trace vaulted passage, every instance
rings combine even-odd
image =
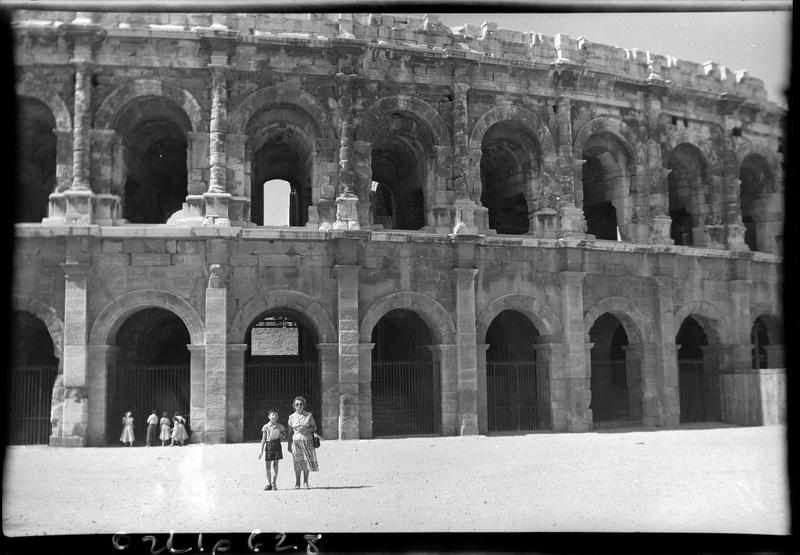
[[[190,409],[190,354],[187,346],[190,342],[189,332],[182,320],[169,310],[157,308],[147,308],[132,314],[122,325],[117,333],[114,344],[119,348],[114,363],[110,364],[107,386],[107,445],[120,445],[121,419],[125,411],[131,411],[135,421],[135,445],[144,445],[146,441],[146,420],[153,409],[160,415],[166,411],[171,418],[176,411],[189,421]]]
[[[118,121],[116,131],[121,138],[124,151],[125,178],[123,201],[123,217],[132,223],[153,224],[166,223],[172,214],[182,209],[187,193],[187,134],[191,127],[188,117],[171,101],[157,96],[140,100],[125,110]]]
[[[372,199],[373,219],[376,229],[390,229],[417,230],[425,226],[425,199],[424,192],[427,179],[428,161],[431,146],[420,129],[421,125],[409,116],[401,114],[393,114],[387,132],[372,145],[372,179],[374,183]]]
[[[508,310],[502,312],[495,318],[487,331],[485,342],[490,346],[486,352],[488,432],[546,430],[551,428],[549,385],[549,367],[544,361],[538,360],[533,345],[539,336],[539,332],[529,319],[516,311]]]
[[[717,374],[711,366],[712,361],[706,360],[703,347],[708,346],[707,338],[702,326],[691,316],[686,318],[682,324],[676,337],[676,343],[679,347],[678,356],[680,411],[680,423],[696,422],[719,421],[720,415],[719,383]]]
[[[590,407],[592,411],[594,429],[603,429],[641,425],[643,421],[641,398],[640,372],[638,368],[627,368],[625,349],[628,345],[628,338],[624,328],[617,317],[609,313],[605,313],[596,320],[589,332],[590,341],[593,345],[591,352],[591,389],[592,397]]]
[[[765,235],[768,231],[763,225],[770,219],[769,194],[773,188],[773,180],[766,161],[759,155],[751,154],[746,157],[742,164],[739,175],[740,182],[740,200],[742,221],[745,226],[745,242],[752,251],[768,251],[768,244]]]
[[[440,369],[434,363],[429,347],[432,343],[430,330],[416,313],[400,309],[387,313],[376,325],[372,333],[372,341],[375,345],[372,358],[372,390],[373,436],[378,437],[385,436],[441,434],[440,383]]]
[[[10,402],[8,435],[9,444],[47,444],[51,433],[51,400],[59,362],[54,353],[54,346],[45,324],[35,316],[25,311],[16,311],[11,314],[11,362],[9,386],[11,390],[8,398]]]
[[[285,425],[292,410],[292,400],[299,395],[305,397],[307,403],[306,410],[313,414],[320,434],[322,433],[321,384],[316,335],[313,328],[300,313],[286,309],[267,311],[252,323],[247,333],[247,351],[245,351],[243,441],[261,441],[261,427],[268,421],[268,412],[272,407],[278,411],[279,421]]]
[[[705,161],[700,152],[694,145],[683,143],[676,146],[670,155],[667,166],[670,170],[668,177],[669,214],[672,220],[670,234],[676,245],[683,245],[690,246],[694,244],[693,229],[705,223],[705,216],[708,211],[706,195],[708,191],[708,180]]]
[[[534,182],[539,173],[540,163],[540,149],[534,136],[529,129],[519,123],[507,121],[494,124],[486,133],[482,141],[480,170],[482,187],[481,204],[488,209],[489,227],[502,234],[524,234],[530,230],[528,201],[533,193]]]
[[[588,232],[599,239],[608,240],[623,239],[624,225],[621,217],[625,212],[625,203],[629,202],[630,171],[628,167],[629,159],[628,153],[616,137],[609,133],[601,133],[590,137],[583,149],[583,157],[585,161],[582,171],[583,193],[583,210]]]
[[[15,201],[14,222],[31,222],[40,223],[48,214],[49,195],[56,190],[56,164],[57,142],[54,132],[55,121],[49,108],[36,99],[21,97],[18,104],[17,122],[18,138],[17,148],[18,162],[18,179],[17,188],[18,194],[14,195]]]

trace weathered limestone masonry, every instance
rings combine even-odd
[[[285,317],[299,325],[300,361],[316,373],[300,393],[317,400],[323,437],[349,439],[431,431],[392,432],[395,422],[415,419],[442,435],[532,430],[587,431],[618,417],[637,425],[671,427],[694,418],[757,425],[781,422],[786,417],[780,296],[785,110],[767,100],[761,80],[712,62],[698,63],[576,39],[499,29],[495,23],[447,29],[435,15],[327,14],[170,14],[21,11],[14,13],[22,164],[18,186],[26,207],[16,226],[14,310],[37,318],[47,330],[59,366],[52,392],[50,445],[79,446],[116,443],[116,376],[128,363],[124,344],[143,309],[165,309],[185,329],[188,411],[196,442],[251,441],[257,397],[251,332],[265,317]],[[287,181],[289,225],[272,225],[267,216],[274,179]],[[501,369],[536,364],[536,392],[505,383]],[[417,389],[385,370],[393,364],[414,373]],[[529,408],[538,423],[519,424]],[[505,424],[504,410],[520,420]]]

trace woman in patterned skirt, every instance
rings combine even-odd
[[[288,417],[288,425],[292,432],[290,436],[290,450],[293,456],[296,479],[295,489],[299,489],[301,472],[303,476],[303,487],[309,489],[308,476],[310,471],[319,471],[315,450],[313,444],[313,438],[316,431],[316,425],[312,414],[304,410],[306,403],[304,397],[299,396],[294,399],[293,405],[295,412]]]

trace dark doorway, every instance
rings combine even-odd
[[[486,334],[486,342],[489,346],[486,354],[487,384],[487,424],[489,432],[547,430],[551,428],[550,415],[548,365],[537,359],[533,345],[540,333],[528,318],[515,311],[507,310],[500,313],[492,322]]]
[[[26,97],[19,98],[17,118],[17,139],[18,171],[17,194],[13,196],[15,200],[14,221],[41,223],[48,215],[49,195],[56,190],[56,164],[57,140],[53,131],[56,125],[50,109],[40,101]]]
[[[131,411],[134,418],[135,445],[146,445],[146,419],[154,409],[159,416],[166,411],[171,418],[176,411],[189,421],[190,413],[190,354],[187,346],[190,342],[188,330],[180,318],[168,310],[157,308],[148,308],[137,312],[128,318],[117,333],[116,344],[120,349],[114,363],[109,369],[107,388],[108,392],[107,429],[106,439],[108,445],[122,445],[119,440],[122,426],[121,421],[124,412]]]
[[[58,360],[55,356],[53,342],[44,323],[37,317],[27,312],[17,311],[12,314],[11,329],[12,337],[11,368],[9,402],[9,444],[15,445],[26,444],[47,444],[51,433],[51,412],[53,388],[58,371]]]
[[[429,329],[417,314],[407,310],[397,309],[384,315],[372,331],[372,341],[375,345],[372,358],[372,397],[373,433],[375,437],[388,436],[441,434],[440,386],[439,366],[434,364],[429,347],[432,342]]]
[[[628,343],[628,338],[624,328],[617,317],[609,313],[605,313],[598,318],[590,330],[590,340],[593,344],[591,351],[591,389],[592,397],[590,407],[592,411],[594,429],[607,429],[642,425],[643,421],[641,401],[641,392],[638,369],[628,368],[624,348]]]
[[[268,409],[275,408],[279,415],[278,421],[285,425],[292,411],[292,400],[299,395],[307,400],[306,410],[314,415],[318,431],[322,435],[321,394],[321,383],[318,359],[317,339],[312,327],[304,323],[302,316],[291,311],[276,310],[265,313],[254,321],[247,333],[247,350],[245,355],[243,441],[261,441],[261,427],[268,422]]]
[[[699,323],[693,317],[689,317],[684,320],[676,337],[676,344],[679,345],[678,354],[680,411],[680,423],[720,421],[719,383],[717,373],[708,371],[702,348],[708,345],[706,335]]]

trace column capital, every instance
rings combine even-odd
[[[361,265],[337,265],[339,264],[333,266],[335,276],[340,280],[352,279],[358,280],[358,274],[361,268]]]
[[[248,349],[248,344],[227,344],[227,350],[230,352],[234,352],[238,351],[240,352],[244,352]]]
[[[188,351],[193,352],[204,352],[206,348],[205,344],[194,345],[196,344],[187,344],[186,346]]]
[[[359,352],[371,352],[375,345],[375,343],[359,343],[358,346]]]
[[[453,271],[456,277],[459,282],[467,282],[474,281],[479,271],[478,269],[462,268],[453,268]]]
[[[85,276],[90,272],[92,268],[92,264],[80,262],[65,262],[59,264],[64,272],[66,278]]]

